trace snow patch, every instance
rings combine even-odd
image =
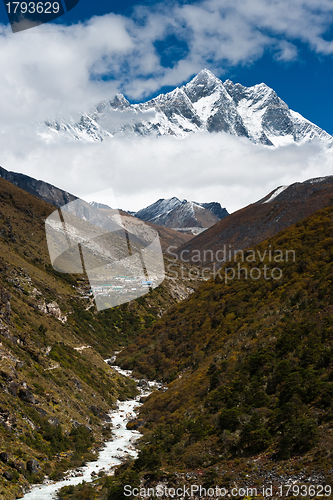
[[[270,202],[278,196],[286,189],[290,186],[286,185],[285,186],[281,186],[276,189],[272,194],[269,199],[263,202],[264,203],[268,203]]]

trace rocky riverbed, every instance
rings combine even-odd
[[[97,460],[89,463],[82,467],[67,472],[63,480],[55,482],[46,479],[43,484],[36,485],[32,487],[31,491],[24,495],[23,500],[53,500],[57,498],[56,492],[64,486],[72,485],[76,485],[84,481],[87,482],[93,481],[98,475],[102,471],[110,475],[114,473],[114,469],[129,457],[137,457],[136,442],[141,435],[135,428],[127,429],[128,422],[136,419],[138,410],[141,405],[140,399],[149,395],[155,388],[159,388],[159,384],[152,382],[136,380],[140,394],[134,399],[126,401],[117,401],[117,408],[109,412],[112,422],[112,426],[113,436],[112,440],[106,443],[104,447],[100,452]],[[113,368],[125,376],[131,376],[131,372],[123,370],[116,366]],[[105,360],[110,364],[114,360]]]

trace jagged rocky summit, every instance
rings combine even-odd
[[[210,227],[220,220],[229,215],[226,209],[221,207],[219,202],[201,203],[185,200],[180,200],[176,197],[168,199],[160,199],[151,205],[135,213],[136,217],[142,220],[156,224],[192,234],[197,234]]]
[[[318,141],[325,147],[331,147],[333,143],[332,136],[294,111],[277,95],[275,91],[262,82],[249,88],[229,80],[223,82],[209,70],[204,69],[187,84],[170,92],[140,104],[132,104],[120,93],[114,99],[102,102],[91,112],[82,114],[79,120],[71,119],[63,122],[49,121],[42,125],[41,135],[49,141],[62,136],[75,140],[92,141],[101,141],[120,134],[143,136],[162,136],[169,135],[181,138],[197,132],[223,132],[236,136],[247,138],[254,143],[270,146]]]

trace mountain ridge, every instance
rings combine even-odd
[[[241,256],[223,271],[227,273],[241,265],[243,270],[241,275],[226,282],[220,274],[203,284],[189,299],[174,307],[139,338],[137,342],[120,353],[117,360],[124,369],[134,369],[136,375],[160,380],[168,384],[168,390],[163,393],[152,395],[142,407],[140,417],[144,421],[141,451],[136,468],[143,471],[161,468],[202,470],[207,474],[216,472],[213,481],[223,481],[228,488],[233,483],[253,486],[253,480],[263,479],[263,469],[269,483],[278,483],[281,473],[288,475],[291,470],[301,471],[300,483],[316,467],[330,483],[332,479],[331,457],[333,451],[331,437],[332,408],[331,401],[333,359],[332,350],[332,206],[315,213],[256,246],[255,250],[262,255],[267,247],[285,252],[293,247],[296,259],[279,261],[280,279],[269,279],[263,274],[250,278],[252,269],[272,265],[269,254],[259,261],[242,260]],[[258,477],[258,462],[262,468]]]
[[[159,199],[154,203],[135,213],[135,217],[148,222],[158,225],[175,229],[179,231],[192,231],[194,235],[200,229],[204,230],[210,227],[220,220],[229,215],[226,209],[221,207],[219,202],[200,203],[186,200],[187,199],[180,200],[176,197],[168,199]]]
[[[217,263],[221,265],[224,256],[230,251],[235,251],[253,247],[268,238],[310,215],[316,211],[330,205],[333,200],[333,176],[328,176],[295,183],[289,186],[281,186],[273,190],[263,198],[231,214],[227,218],[223,219],[203,233],[196,236],[186,244],[176,250],[179,260],[182,260],[181,255],[186,256],[189,262],[198,263],[211,266]]]
[[[41,180],[38,180],[25,174],[9,171],[0,166],[0,178],[5,180],[31,194],[44,201],[59,208],[70,202],[75,201],[77,197],[66,191],[56,187],[53,185]]]
[[[112,369],[104,360],[121,348],[144,327],[149,325],[176,301],[187,297],[199,283],[184,279],[176,282],[167,276],[159,288],[129,303],[98,312],[95,306],[86,273],[72,274],[59,272],[51,265],[45,230],[45,221],[56,208],[4,179],[0,179],[0,398],[0,500],[12,500],[28,490],[30,484],[42,482],[46,474],[53,480],[59,480],[65,471],[82,465],[83,460],[91,461],[102,443],[110,437],[110,421],[107,414],[118,398],[125,399],[136,394],[135,384]],[[30,460],[35,460],[37,464],[32,474],[27,467]],[[161,228],[166,233],[172,238],[172,230]],[[180,239],[184,235],[175,235]]]
[[[146,102],[132,104],[121,94],[117,94],[112,100],[100,102],[92,112],[84,112],[79,120],[55,121],[50,120],[41,125],[40,134],[49,140],[54,140],[62,136],[72,140],[103,141],[119,135],[156,136],[169,135],[182,138],[192,133],[205,132],[222,132],[246,138],[255,143],[270,146],[277,146],[294,143],[301,144],[318,140],[324,147],[332,147],[333,139],[329,134],[293,110],[277,95],[275,91],[263,83],[248,88],[227,79],[224,83],[209,70],[205,69],[199,72],[190,82],[167,93],[158,96]]]

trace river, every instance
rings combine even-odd
[[[109,413],[112,420],[112,427],[113,437],[112,441],[106,442],[103,449],[99,452],[98,459],[83,466],[78,469],[68,471],[65,476],[61,481],[44,483],[38,485],[34,485],[30,491],[24,495],[23,500],[53,500],[57,498],[56,492],[64,486],[81,484],[83,481],[88,482],[93,481],[98,473],[103,469],[108,474],[113,474],[115,467],[121,464],[124,460],[130,456],[136,458],[138,453],[135,447],[135,443],[141,435],[138,431],[126,429],[126,423],[137,416],[137,411],[141,405],[140,398],[149,395],[154,389],[161,385],[154,382],[148,382],[148,388],[144,389],[137,386],[141,393],[134,399],[126,401],[117,401],[117,408]],[[125,376],[131,376],[131,371],[123,370],[116,366],[112,367]]]

